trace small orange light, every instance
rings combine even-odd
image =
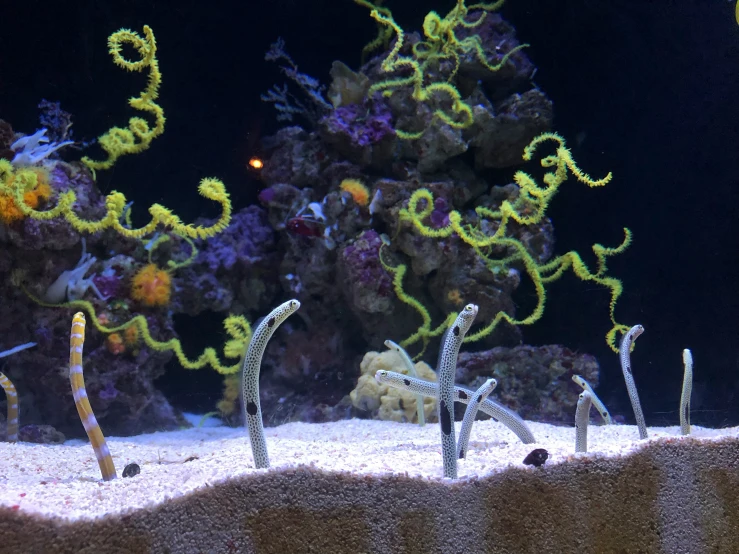
[[[248,164],[252,169],[256,170],[260,170],[264,167],[264,163],[260,158],[256,157],[251,157],[248,163]]]

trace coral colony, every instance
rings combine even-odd
[[[519,327],[535,323],[544,313],[548,285],[568,272],[610,293],[608,345],[618,353],[641,438],[647,436],[629,355],[643,327],[619,324],[614,313],[623,285],[608,273],[607,260],[628,248],[632,234],[625,228],[622,244],[592,247],[597,265],[589,267],[575,250],[554,255],[553,227],[545,212],[569,176],[591,189],[607,185],[613,177],[592,178],[577,165],[563,138],[552,131],[552,103],[530,80],[535,70],[511,28],[488,3],[468,6],[460,0],[445,17],[431,11],[424,20],[423,35],[402,30],[387,8],[366,0],[356,0],[378,25],[378,35],[363,52],[369,61],[356,72],[335,61],[330,88],[300,72],[280,39],[271,46],[266,59],[280,64],[288,84],[274,86],[262,99],[275,107],[280,121],[304,123],[283,128],[271,140],[270,158],[248,161],[265,185],[256,205],[234,213],[225,185],[216,178],[201,179],[199,195],[221,207],[217,219],[200,225],[186,223],[162,204],[149,207],[150,221],[138,229],[132,225],[132,204],[120,191],[101,196],[95,174],[111,169],[120,157],[148,150],[165,129],[164,111],[157,102],[162,81],[153,29],[144,25],[142,35],[125,28],[110,35],[108,48],[116,66],[149,76],[144,90],[128,104],[143,115],[98,137],[105,158],[88,155],[79,162],[61,161],[71,137],[71,118],[55,103],[42,102],[44,128],[26,136],[0,121],[0,221],[12,272],[4,304],[18,325],[6,329],[4,356],[10,361],[0,381],[7,397],[6,440],[19,441],[19,405],[28,401],[35,425],[78,436],[81,427],[59,402],[74,403],[106,482],[118,475],[101,429],[122,435],[177,428],[185,422],[153,384],[171,358],[190,371],[210,366],[224,376],[224,395],[217,407],[225,420],[246,425],[256,469],[271,466],[262,421],[325,421],[355,416],[440,425],[441,475],[456,479],[458,460],[475,455],[469,441],[478,409],[508,427],[526,445],[537,441],[522,417],[569,423],[576,403],[575,451],[586,452],[590,405],[611,425],[611,416],[594,391],[599,371],[593,358],[558,347],[498,346],[520,342]],[[195,315],[208,311],[225,313],[222,352],[210,347],[194,357],[179,341],[172,322],[175,314]],[[689,434],[692,356],[684,351],[685,379],[680,409],[682,434]],[[530,312],[518,314],[512,298],[524,278],[532,284],[537,300]],[[474,169],[514,169],[511,183],[490,186]],[[70,327],[69,385],[54,368],[68,365],[56,346]],[[366,352],[355,387],[347,372],[349,361]],[[550,383],[558,398],[533,405],[526,398],[553,397],[550,390],[532,389],[536,382]],[[547,461],[546,449],[535,449],[523,463],[539,466]],[[459,437],[455,437],[455,403],[467,404]],[[545,173],[539,178],[519,167],[538,160]],[[438,346],[438,367],[431,368],[421,360]],[[126,59],[122,52],[128,44],[141,59]],[[333,392],[319,403],[317,387]],[[253,330],[250,323],[277,305]],[[122,475],[136,475],[140,469],[131,465]],[[276,398],[290,410],[278,414]],[[366,353],[384,343],[389,351]],[[259,381],[262,364],[272,370]]]

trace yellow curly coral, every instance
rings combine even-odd
[[[211,237],[228,227],[232,213],[230,198],[222,182],[214,178],[203,178],[197,190],[202,197],[220,203],[222,210],[220,218],[212,225],[207,227],[185,224],[169,209],[159,204],[152,205],[149,209],[152,221],[137,230],[124,226],[124,222],[130,221],[130,211],[126,210],[127,199],[121,192],[113,191],[105,198],[106,213],[99,221],[83,220],[72,209],[77,195],[71,189],[59,195],[56,206],[48,210],[40,211],[35,210],[36,206],[26,201],[25,193],[35,188],[37,181],[34,170],[15,170],[8,160],[0,160],[0,197],[10,198],[23,216],[39,220],[49,220],[63,216],[79,233],[93,233],[112,228],[122,236],[139,239],[155,232],[159,226],[168,227],[181,236],[203,239]],[[83,157],[83,162],[93,169],[109,168],[120,155],[138,152],[147,148],[152,139],[163,132],[164,118],[162,110],[154,101],[158,96],[158,89],[161,79],[156,58],[156,45],[152,31],[148,26],[144,26],[145,40],[132,31],[122,29],[109,38],[110,52],[116,64],[129,70],[141,71],[148,66],[150,70],[148,86],[140,96],[129,100],[130,106],[154,114],[157,123],[151,129],[142,118],[131,118],[128,130],[115,127],[100,138],[100,142],[109,154],[108,160],[99,163]],[[124,59],[121,54],[122,43],[130,42],[143,58],[135,62]]]
[[[115,64],[129,71],[139,71],[149,70],[149,79],[146,87],[139,96],[130,98],[128,102],[131,107],[151,114],[154,118],[154,126],[150,127],[145,119],[138,117],[130,117],[128,128],[114,127],[98,138],[98,142],[108,155],[106,160],[96,161],[84,156],[81,161],[93,170],[109,169],[121,155],[139,153],[149,148],[151,141],[163,133],[165,121],[163,110],[155,101],[158,97],[158,91],[162,79],[156,56],[156,42],[152,29],[146,24],[143,28],[145,37],[143,38],[135,32],[127,29],[122,29],[112,34],[108,39],[109,52]],[[142,57],[137,61],[130,61],[123,57],[122,48],[125,43],[131,44]]]
[[[107,335],[114,333],[135,334],[146,346],[158,352],[172,351],[180,364],[187,369],[198,369],[209,365],[224,375],[234,374],[242,368],[239,361],[231,365],[227,365],[221,362],[215,349],[210,347],[206,348],[197,358],[191,359],[185,354],[179,339],[173,338],[166,341],[158,341],[151,334],[146,317],[140,314],[135,316],[130,320],[120,325],[113,327],[106,326],[107,318],[97,315],[95,308],[91,302],[83,300],[77,300],[59,304],[51,304],[43,301],[31,294],[21,283],[22,276],[15,272],[12,276],[12,282],[23,289],[25,294],[35,303],[44,307],[57,308],[69,308],[85,311],[89,316],[91,322],[98,331]],[[252,334],[251,326],[244,316],[229,315],[223,322],[224,329],[230,338],[223,347],[223,353],[226,358],[239,359],[243,356]],[[139,332],[128,331],[132,327],[136,327]]]
[[[384,72],[410,71],[409,75],[377,82],[368,89],[368,97],[379,91],[386,96],[403,87],[412,86],[412,98],[418,102],[427,102],[436,96],[447,96],[451,102],[449,111],[439,108],[433,109],[433,115],[444,123],[456,129],[465,129],[473,123],[472,109],[462,98],[460,92],[451,81],[458,71],[462,54],[473,53],[480,64],[493,73],[503,68],[513,54],[529,45],[525,44],[516,46],[504,54],[496,64],[490,64],[479,36],[473,34],[461,40],[457,37],[456,28],[472,29],[479,26],[485,19],[488,12],[496,10],[503,4],[504,0],[491,3],[480,3],[467,7],[464,0],[457,0],[454,8],[443,18],[433,11],[426,15],[423,25],[425,39],[412,45],[413,56],[400,56],[405,36],[404,30],[395,22],[390,11],[365,0],[353,0],[357,3],[371,9],[370,16],[386,28],[367,48],[373,49],[383,42],[387,42],[394,31],[396,38],[395,44],[380,66]],[[433,72],[429,69],[443,59],[453,60],[453,69],[445,81],[425,84]],[[420,138],[424,131],[409,131],[396,129],[396,134],[401,138],[411,140]],[[473,22],[466,21],[469,11],[474,9],[482,10],[482,14]]]
[[[180,218],[167,208],[159,204],[154,204],[148,209],[152,218],[150,222],[141,228],[133,229],[124,226],[122,222],[127,201],[122,193],[113,190],[105,199],[106,213],[100,220],[94,221],[82,219],[73,211],[72,207],[76,201],[76,194],[72,189],[60,195],[56,206],[46,211],[37,211],[23,202],[23,191],[19,188],[11,189],[0,184],[0,194],[11,193],[24,215],[39,220],[50,220],[57,217],[64,217],[79,233],[93,233],[107,229],[113,229],[122,236],[139,239],[153,233],[160,225],[171,229],[177,234],[191,238],[205,239],[211,237],[227,228],[230,223],[232,212],[230,198],[222,182],[214,178],[205,178],[200,183],[198,191],[204,198],[218,202],[222,208],[221,216],[213,225],[206,227],[183,223]],[[0,183],[2,180],[4,166],[0,165]]]
[[[465,342],[478,340],[489,335],[503,319],[512,325],[529,325],[539,320],[544,312],[546,297],[545,285],[554,281],[570,269],[579,279],[596,283],[607,288],[610,292],[609,315],[612,326],[605,339],[613,351],[618,352],[617,335],[629,329],[615,320],[615,305],[623,290],[620,280],[607,275],[607,258],[622,253],[631,243],[631,232],[624,227],[624,240],[619,246],[610,248],[595,243],[592,247],[597,261],[596,271],[592,271],[583,261],[577,252],[570,251],[543,264],[538,263],[521,242],[508,235],[508,224],[512,220],[521,225],[535,225],[541,222],[551,200],[570,172],[581,182],[591,187],[603,186],[613,178],[611,173],[600,179],[593,179],[577,166],[562,137],[554,133],[545,133],[533,139],[524,151],[523,160],[530,161],[538,147],[548,141],[556,143],[556,153],[540,159],[541,167],[555,169],[544,174],[542,187],[528,173],[517,171],[513,179],[519,187],[519,194],[515,201],[504,200],[497,211],[481,206],[476,208],[477,224],[466,223],[456,209],[449,214],[449,223],[443,228],[432,228],[423,221],[431,214],[434,204],[433,194],[428,189],[418,189],[412,194],[407,207],[399,211],[399,220],[410,223],[423,237],[444,238],[456,235],[473,248],[492,272],[515,264],[522,266],[535,288],[537,302],[532,312],[521,320],[501,311],[482,329],[466,337]],[[398,298],[416,310],[422,318],[421,327],[400,345],[406,346],[421,340],[424,349],[430,338],[439,335],[449,324],[449,318],[435,329],[431,329],[431,318],[427,309],[416,299],[404,292],[402,282],[406,269],[405,265],[392,266],[384,261],[381,254],[380,262],[393,276],[393,285]],[[482,230],[484,221],[495,221],[495,232],[488,234]],[[507,253],[503,258],[494,258],[490,252],[492,247]]]

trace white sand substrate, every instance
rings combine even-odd
[[[121,514],[157,504],[234,477],[308,466],[327,472],[377,476],[395,475],[453,483],[443,478],[439,424],[419,425],[368,420],[350,420],[323,424],[292,423],[265,429],[272,468],[258,470],[254,468],[249,439],[245,429],[211,426],[122,438],[107,438],[119,477],[113,481],[103,482],[91,447],[79,439],[60,445],[41,445],[26,443],[0,443],[0,504],[22,512],[59,517],[70,520],[96,518],[112,514]],[[525,445],[502,424],[489,420],[476,422],[473,428],[467,458],[459,461],[459,481],[482,477],[514,467],[523,468],[522,460],[535,448],[545,448],[549,454],[548,464],[559,464],[576,457],[610,457],[627,455],[655,440],[682,440],[679,427],[649,428],[649,440],[639,441],[636,426],[617,425],[588,427],[588,454],[574,454],[575,434],[573,427],[560,427],[539,423],[528,423],[538,443]],[[739,428],[715,430],[693,426],[692,437],[708,441],[739,435]],[[140,474],[130,478],[121,478],[124,467],[131,463],[140,465]]]

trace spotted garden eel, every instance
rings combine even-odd
[[[18,438],[19,420],[19,405],[17,392],[15,387],[9,378],[0,371],[0,385],[5,391],[7,403],[6,438],[7,442],[17,442]],[[6,357],[36,345],[36,343],[30,342],[15,347],[0,353],[0,358]]]
[[[612,425],[612,419],[610,414],[603,403],[596,394],[589,383],[580,375],[573,375],[572,380],[586,391],[590,393],[592,398],[592,403],[603,419],[606,425]]]
[[[415,365],[405,350],[398,344],[390,340],[386,340],[384,343],[386,347],[397,352],[401,357],[408,372],[412,377],[418,377],[415,367]],[[425,426],[425,417],[423,395],[417,394],[416,396],[417,416],[418,422],[420,426]]]
[[[589,414],[592,401],[592,396],[590,392],[586,390],[579,395],[575,418],[576,440],[576,452],[587,452],[587,435],[589,420]]]
[[[619,350],[621,366],[631,403],[634,411],[635,417],[639,432],[640,439],[646,439],[648,435],[646,425],[634,379],[633,378],[630,360],[630,351],[635,340],[639,336],[645,331],[642,325],[635,325],[627,332],[622,341]]]
[[[294,299],[286,302],[274,309],[268,316],[263,319],[254,332],[245,355],[242,373],[242,398],[245,422],[250,437],[252,452],[256,468],[268,468],[270,465],[262,419],[259,394],[259,376],[262,359],[266,346],[276,329],[292,314],[300,307],[300,302]]]
[[[440,426],[442,445],[443,470],[444,478],[457,479],[457,465],[456,444],[454,420],[454,396],[455,387],[454,382],[459,351],[465,335],[470,328],[478,312],[478,307],[474,304],[468,304],[460,312],[454,322],[444,335],[437,366],[438,381],[437,410]]]
[[[469,440],[473,424],[479,408],[481,404],[497,386],[497,380],[493,378],[489,379],[475,391],[473,398],[468,404],[464,415],[457,446],[457,455],[458,459],[464,459],[467,453]]]
[[[109,481],[117,477],[113,460],[100,427],[94,415],[86,392],[83,374],[82,357],[85,334],[85,315],[81,312],[74,314],[70,339],[70,363],[69,376],[74,399],[79,416],[95,453],[104,481]]]
[[[683,349],[684,374],[681,398],[680,403],[680,423],[682,435],[689,435],[691,430],[690,419],[690,404],[692,388],[693,372],[693,363],[692,354],[689,349]]]
[[[479,410],[491,416],[494,420],[502,423],[506,426],[525,444],[531,444],[536,442],[534,435],[520,416],[511,410],[487,398],[480,404]],[[438,383],[410,377],[400,373],[383,370],[378,370],[375,375],[377,383],[386,384],[392,387],[420,394],[429,397],[437,397]],[[454,401],[466,404],[472,399],[474,392],[463,387],[455,386],[454,395]]]

